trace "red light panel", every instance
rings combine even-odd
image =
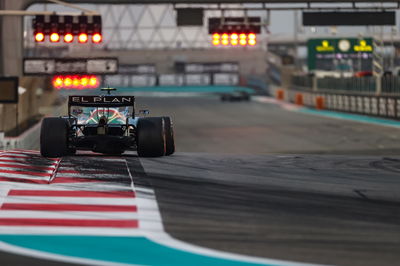
[[[256,40],[256,34],[254,33],[238,33],[216,32],[212,34],[212,45],[215,46],[223,45],[224,46],[248,46],[246,45],[252,46],[256,45],[257,41]]]
[[[79,43],[86,43],[88,40],[88,35],[85,33],[81,33],[80,35],[79,33],[78,39]]]
[[[41,32],[39,32],[35,34],[35,41],[38,42],[43,42],[45,38],[45,35]]]
[[[76,89],[80,90],[85,89],[94,89],[99,87],[100,85],[100,79],[98,76],[94,75],[59,75],[53,77],[52,82],[53,87],[59,90],[62,89]]]
[[[52,33],[50,36],[50,41],[53,42],[59,42],[60,38],[59,34],[57,33]]]

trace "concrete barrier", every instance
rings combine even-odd
[[[39,146],[40,129],[41,125],[41,121],[37,123],[32,127],[19,136],[15,137],[4,137],[4,133],[3,133],[2,139],[0,135],[0,149],[8,150],[13,149],[37,149]]]
[[[5,137],[4,132],[0,132],[0,150],[21,149],[39,149],[40,145],[40,131],[42,118],[40,121],[24,132],[20,135],[15,137]],[[56,108],[52,108],[47,114],[47,116],[59,116],[63,114],[64,104]]]

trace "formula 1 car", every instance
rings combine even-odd
[[[225,93],[220,96],[221,101],[229,101],[233,102],[234,101],[249,101],[250,99],[250,95],[248,92],[244,91],[235,91],[231,93]]]
[[[40,136],[40,151],[42,156],[47,157],[60,157],[75,154],[77,150],[89,150],[99,153],[117,155],[121,154],[127,150],[137,150],[138,156],[145,157],[156,157],[173,154],[175,150],[174,138],[172,122],[170,117],[137,117],[135,113],[135,96],[113,96],[109,93],[108,95],[96,96],[69,96],[68,103],[68,116],[64,117],[54,117],[44,118],[42,122]],[[142,114],[148,114],[148,110],[142,110]]]

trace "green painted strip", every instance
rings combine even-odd
[[[233,260],[223,259],[196,254],[172,248],[158,244],[144,237],[86,236],[79,236],[49,235],[45,236],[39,235],[0,235],[0,240],[9,244],[21,247],[60,255],[118,263],[146,265],[216,265],[227,266],[250,265],[260,265],[262,264],[249,263]]]
[[[303,113],[316,115],[328,117],[354,121],[373,124],[378,125],[389,126],[393,127],[400,128],[400,121],[391,120],[377,117],[373,117],[365,115],[361,115],[346,113],[332,111],[318,110],[307,108],[302,108],[298,109],[298,111]]]

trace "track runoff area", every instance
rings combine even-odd
[[[81,153],[74,157],[59,159],[42,158],[37,151],[17,150],[0,153],[0,170],[2,174],[0,192],[0,250],[47,260],[57,260],[74,263],[96,265],[122,265],[126,264],[145,265],[260,265],[302,265],[283,261],[264,259],[237,255],[191,245],[177,240],[165,233],[154,192],[142,175],[141,165],[136,156],[126,158],[110,157],[88,153]]]
[[[152,114],[167,113],[174,117],[178,153],[168,158],[139,159],[134,152],[115,157],[81,151],[75,156],[51,159],[42,158],[38,151],[24,150],[5,151],[0,154],[0,236],[1,261],[7,265],[64,265],[73,264],[106,265],[297,265],[304,263],[351,265],[393,265],[399,258],[398,172],[400,159],[397,155],[400,148],[393,128],[361,122],[334,119],[302,112],[289,105],[280,105],[270,99],[255,99],[250,102],[221,103],[217,97],[142,97],[138,100],[139,108],[150,107]]]

